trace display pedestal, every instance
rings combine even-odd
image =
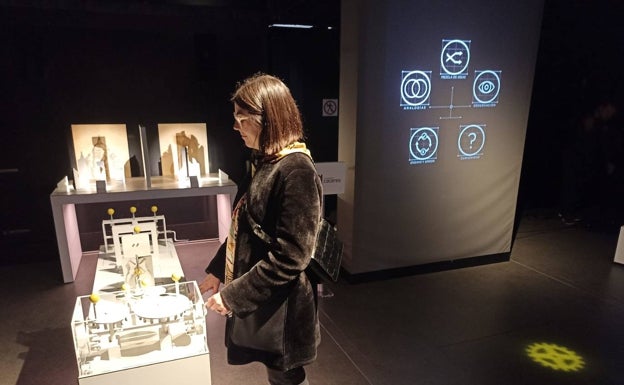
[[[136,384],[167,385],[185,383],[193,383],[205,385],[211,385],[210,362],[209,353],[161,363],[155,365],[151,365],[139,367],[88,377],[79,378],[79,385],[100,385],[123,384]]]
[[[71,322],[71,326],[78,369],[78,380],[81,385],[137,384],[158,384],[167,385],[179,383],[211,384],[210,360],[206,332],[206,309],[196,281],[186,281],[166,285],[146,287],[81,296],[77,298]]]
[[[219,233],[219,238],[222,243],[227,236],[231,218],[231,205],[237,190],[236,184],[231,181],[219,179],[217,174],[200,178],[199,187],[190,188],[189,182],[185,183],[162,177],[153,177],[149,188],[144,178],[131,178],[122,183],[109,185],[106,193],[97,193],[94,184],[91,189],[77,190],[70,186],[64,187],[58,187],[51,193],[50,198],[63,277],[64,282],[74,282],[83,253],[79,235],[79,226],[76,216],[75,204],[82,204],[123,201],[158,200],[158,199],[208,196],[215,195],[217,199],[217,209]]]

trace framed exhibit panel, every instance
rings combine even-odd
[[[172,176],[177,179],[186,178],[192,176],[201,176],[209,173],[209,168],[208,147],[206,125],[205,123],[160,123],[158,127],[162,176],[168,177]]]
[[[127,133],[125,124],[71,124],[71,130],[73,142],[75,169],[77,173],[74,177],[77,186],[83,186],[96,181],[123,181],[126,177],[130,177],[129,156]]]

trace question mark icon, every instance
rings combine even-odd
[[[470,147],[471,150],[472,148],[472,146],[476,139],[477,138],[477,134],[473,132],[471,132],[467,135],[470,137],[470,143],[469,141]]]

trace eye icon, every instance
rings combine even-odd
[[[494,91],[496,88],[495,84],[491,81],[489,80],[485,80],[478,85],[478,90],[483,94],[488,94]]]
[[[500,71],[484,70],[486,71],[475,71],[475,79],[473,83],[473,103],[483,104],[492,103],[497,103],[501,86]]]

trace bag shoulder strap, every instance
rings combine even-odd
[[[256,236],[270,247],[275,250],[278,248],[278,244],[276,240],[264,231],[262,227],[255,219],[246,206],[244,210],[246,214],[248,222],[253,232]]]

